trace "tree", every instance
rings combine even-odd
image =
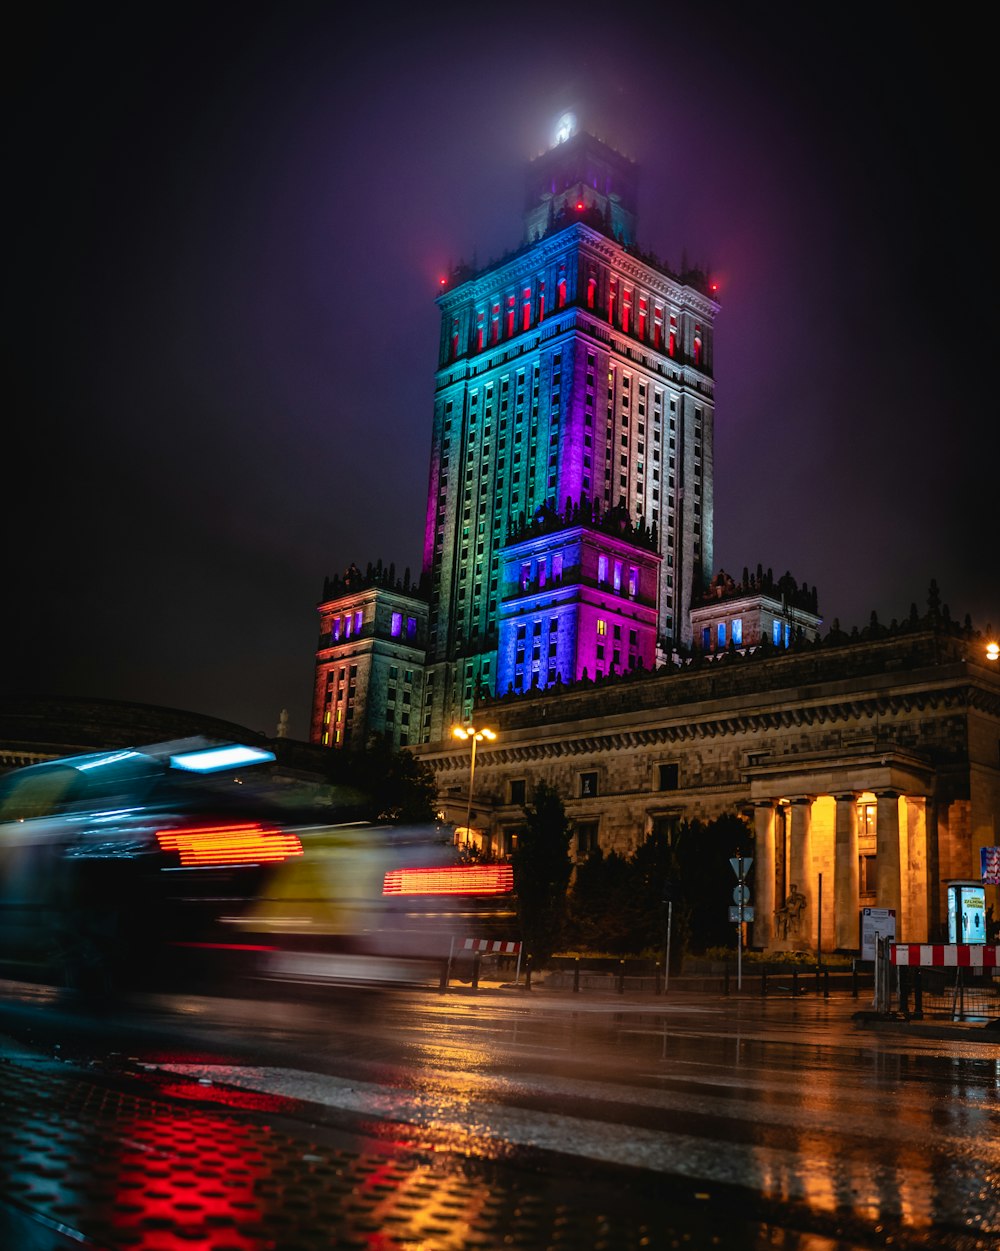
[[[522,939],[536,969],[543,967],[558,946],[562,936],[566,910],[566,893],[572,869],[569,853],[570,829],[561,798],[556,790],[544,783],[539,783],[533,792],[531,804],[524,807],[526,822],[511,858]]]
[[[356,817],[372,821],[414,824],[434,822],[436,810],[436,789],[433,772],[430,767],[407,751],[396,751],[384,740],[374,739],[364,749],[350,751],[342,750],[329,752],[328,773],[330,781],[344,790],[345,797]]]

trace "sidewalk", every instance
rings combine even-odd
[[[477,988],[468,980],[452,979],[446,993],[494,993],[542,1002],[553,999],[586,1003],[648,1005],[650,1012],[669,1004],[672,1008],[686,1003],[713,1003],[720,1009],[741,1004],[759,1006],[764,1011],[792,1006],[822,1005],[827,1019],[832,1015],[846,1026],[907,1037],[1000,1044],[1000,1019],[970,1018],[959,1020],[925,1014],[922,1018],[906,1017],[896,1012],[881,1015],[874,1010],[872,986],[859,986],[856,998],[852,991],[850,973],[829,978],[829,993],[825,993],[822,979],[818,984],[813,972],[801,973],[793,996],[791,978],[769,978],[766,995],[761,994],[759,977],[745,978],[742,990],[737,990],[736,979],[706,976],[671,976],[666,993],[658,990],[653,978],[625,976],[623,980],[607,973],[580,973],[578,990],[572,973],[544,971],[533,975],[529,991],[523,971],[518,982],[490,974],[480,975]]]

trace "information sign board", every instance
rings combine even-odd
[[[894,941],[896,934],[896,910],[865,907],[861,912],[861,960],[874,960],[876,956],[876,941],[878,937]]]
[[[754,915],[754,907],[751,905],[744,905],[742,909],[742,920],[745,922],[753,922],[755,918]],[[741,910],[738,905],[729,905],[729,921],[738,924],[741,919],[740,914]]]

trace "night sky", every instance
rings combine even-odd
[[[4,441],[5,682],[26,692],[112,697],[212,713],[271,734],[286,707],[293,736],[306,737],[323,576],[379,559],[419,571],[438,337],[437,280],[460,258],[482,266],[520,244],[524,169],[564,111],[641,164],[639,243],[671,265],[702,264],[721,285],[716,326],[715,563],[735,576],[759,563],[816,586],[826,626],[905,617],[935,578],[953,617],[1000,627],[996,410],[993,398],[991,195],[987,41],[902,5],[415,5],[399,16],[377,6],[213,4],[190,5],[39,5],[8,51],[8,340],[13,366]]]

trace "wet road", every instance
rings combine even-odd
[[[315,993],[309,1003],[152,996],[103,1016],[71,1011],[50,991],[8,985],[0,1014],[2,1193],[18,1248],[79,1246],[256,1251],[347,1245],[370,1247],[769,1247],[821,1249],[894,1246],[962,1251],[1000,1246],[1000,1046],[969,1030],[943,1038],[861,1028],[852,1019],[853,1000],[728,998],[681,994],[661,998],[504,991],[408,992],[380,1000]]]

